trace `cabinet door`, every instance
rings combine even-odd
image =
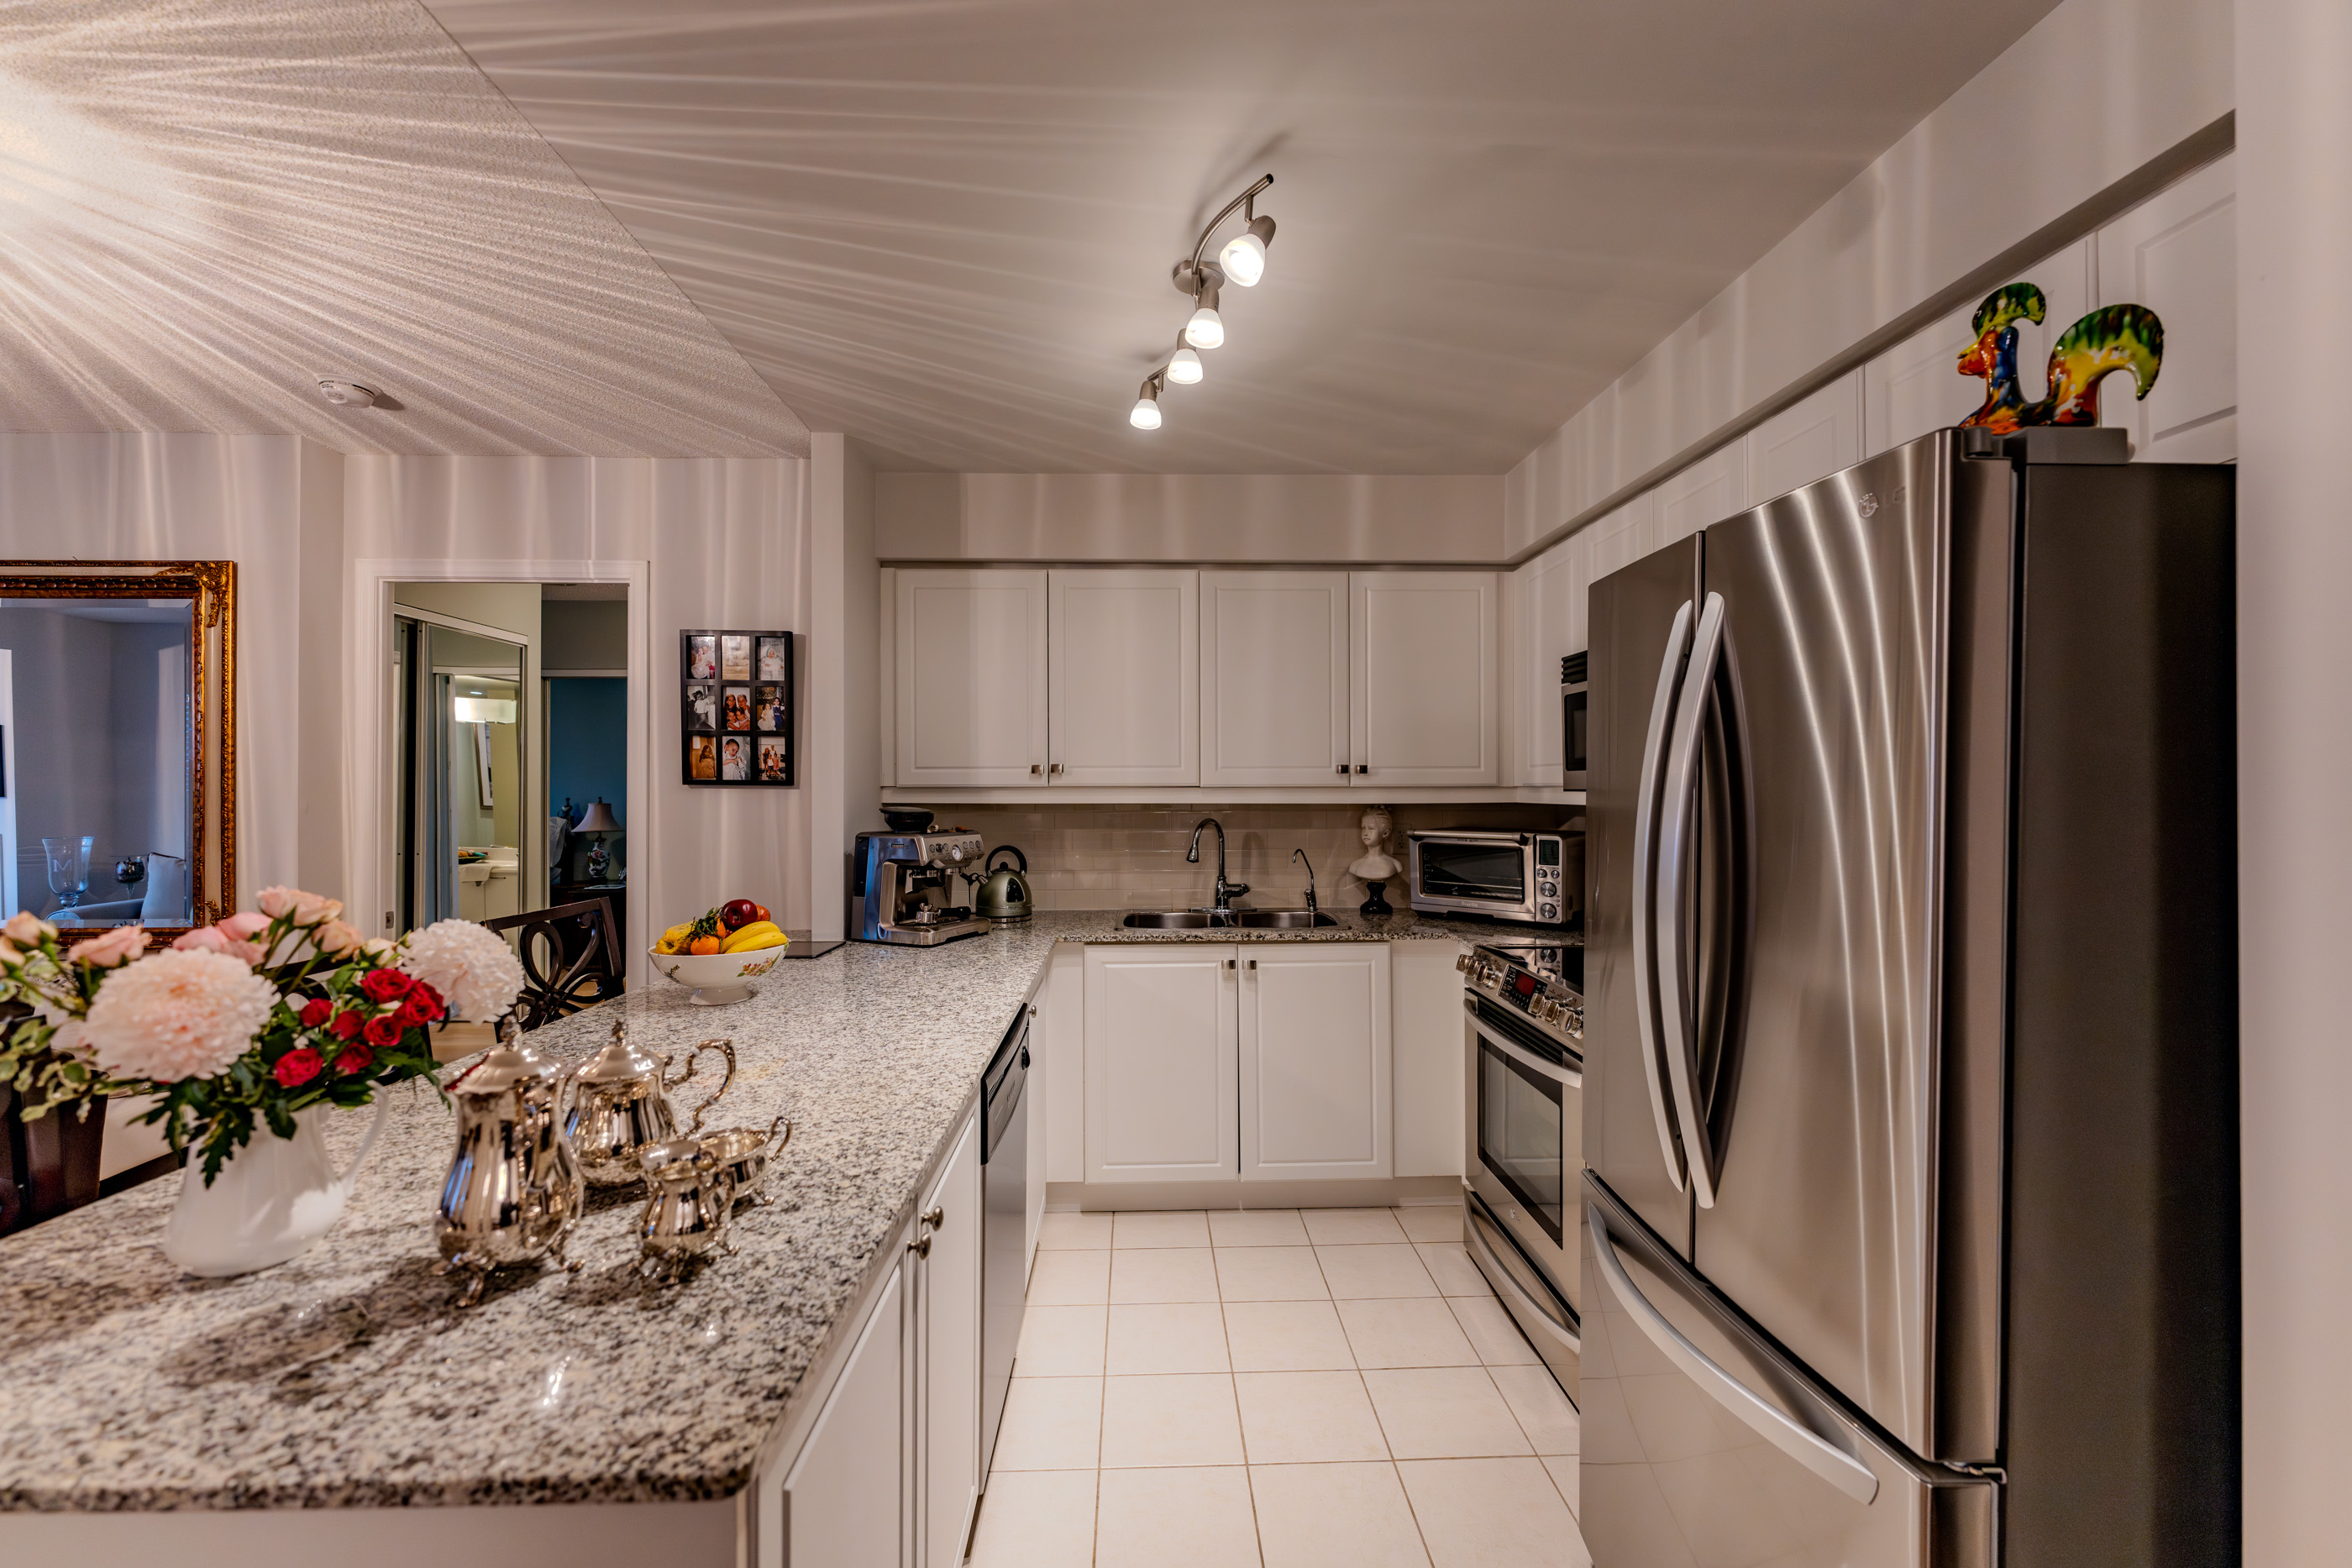
[[[2219,462],[2234,461],[2237,283],[2233,156],[2188,175],[2098,232],[2095,239],[2098,304],[2138,303],[2157,311],[2164,328],[2165,350],[2158,381],[2145,400],[2136,401],[2130,374],[2122,372],[2102,383],[2102,423],[2128,429],[2137,461]]]
[[[803,1446],[780,1482],[761,1484],[758,1562],[761,1568],[901,1568],[902,1530],[907,1512],[903,1270],[893,1269]]]
[[[1202,784],[1212,786],[1328,786],[1349,772],[1348,576],[1343,572],[1274,571],[1208,571],[1201,574],[1202,665]]]
[[[1025,1154],[1024,1280],[1033,1263],[1044,1214],[1048,1177],[1047,1154],[1051,1116],[1051,1073],[1047,1062],[1056,1045],[1045,1010],[1051,988],[1049,983],[1039,988],[1039,1004],[1031,1009],[1030,1063],[1024,1092],[1028,1101]]]
[[[896,777],[900,786],[1025,786],[1045,783],[1047,761],[1047,574],[1041,571],[961,570],[898,570],[896,583]]]
[[[980,1485],[981,1223],[980,1142],[976,1119],[969,1119],[919,1215],[940,1214],[939,1222],[927,1228],[928,1249],[919,1256],[921,1333],[919,1371],[923,1502],[919,1561],[924,1568],[953,1568],[961,1559]]]
[[[1590,529],[1569,538],[1521,569],[1520,628],[1515,662],[1520,677],[1517,783],[1560,789],[1564,761],[1563,715],[1559,688],[1561,658],[1582,648],[1583,592],[1590,551]]]
[[[1859,370],[1829,384],[1759,426],[1745,437],[1746,506],[1757,506],[1863,461],[1862,374]]]
[[[1370,942],[1278,947],[1271,945],[1243,949],[1239,1001],[1241,1176],[1243,1179],[1388,1177],[1393,1174],[1390,956],[1387,943]]]
[[[1213,1179],[1235,1176],[1238,1167],[1236,950],[1231,946],[1182,944],[1163,946],[1090,946],[1086,948],[1085,1015],[1086,1179],[1094,1182]]]
[[[1746,505],[1745,451],[1743,444],[1737,442],[1662,480],[1655,491],[1655,545],[1669,544],[1743,510]]]
[[[1402,571],[1350,573],[1351,702],[1354,784],[1373,789],[1416,785],[1492,785],[1499,782],[1499,698],[1497,674],[1497,580],[1495,573]]]
[[[1198,573],[1192,570],[1056,570],[1050,574],[1049,686],[1050,783],[1065,785],[1116,786],[1193,785],[1199,783]]]

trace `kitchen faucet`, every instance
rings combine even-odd
[[[1314,874],[1311,863],[1302,848],[1294,848],[1292,862],[1305,865],[1307,877],[1307,886],[1306,892],[1306,905],[1310,925],[1314,923],[1318,908]]]
[[[1221,824],[1213,817],[1203,817],[1193,829],[1186,859],[1189,863],[1198,863],[1201,831],[1205,828],[1215,828],[1217,836],[1216,873],[1211,914],[1232,915],[1231,898],[1236,894],[1246,894],[1251,891],[1248,883],[1228,883],[1225,873],[1225,835]]]

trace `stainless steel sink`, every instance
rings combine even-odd
[[[1331,915],[1318,911],[1312,912],[1303,909],[1271,909],[1237,911],[1234,917],[1234,925],[1243,927],[1301,928],[1335,926],[1339,922]]]
[[[1125,916],[1121,924],[1127,928],[1170,930],[1223,928],[1287,928],[1328,927],[1339,924],[1334,916],[1318,911],[1312,914],[1303,909],[1260,909],[1236,910],[1229,915],[1201,910],[1132,913]]]
[[[1202,929],[1226,924],[1221,918],[1204,911],[1136,912],[1126,915],[1122,923],[1127,928],[1148,929]]]

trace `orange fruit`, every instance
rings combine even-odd
[[[716,936],[703,936],[693,938],[688,946],[688,951],[695,955],[710,955],[719,953],[722,946],[722,939]]]

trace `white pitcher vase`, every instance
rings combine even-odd
[[[184,1168],[182,1186],[163,1236],[162,1251],[186,1272],[201,1277],[226,1277],[264,1270],[298,1256],[332,1228],[343,1210],[362,1166],[385,1124],[389,1100],[380,1089],[375,1101],[375,1116],[350,1166],[339,1174],[332,1168],[322,1134],[325,1118],[335,1107],[317,1104],[296,1113],[296,1136],[283,1140],[257,1124],[253,1136],[224,1163],[209,1187],[204,1183],[201,1155],[193,1149]]]

